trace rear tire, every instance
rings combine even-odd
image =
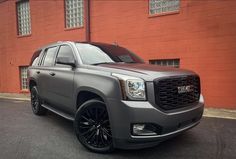
[[[102,153],[106,153],[110,152],[114,150],[113,146],[112,137],[109,119],[105,104],[105,103],[101,101],[96,99],[92,99],[92,100],[87,101],[81,105],[79,109],[77,110],[75,119],[74,124],[75,132],[78,139],[81,143],[83,145],[88,149],[94,152]]]
[[[31,94],[31,104],[32,110],[35,115],[40,115],[38,116],[45,115],[47,113],[47,109],[41,106],[42,103],[40,98],[39,97],[38,93],[37,88],[36,86],[33,86],[30,92]]]

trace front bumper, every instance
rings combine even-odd
[[[112,132],[114,146],[117,148],[128,149],[135,149],[148,147],[153,146],[161,142],[197,125],[199,123],[203,113],[204,103],[202,95],[198,103],[192,106],[187,107],[175,110],[171,112],[164,112],[157,108],[147,101],[122,101],[115,99],[108,99],[107,103],[108,107],[107,107],[109,115]],[[160,126],[162,130],[161,134],[153,136],[133,136],[131,133],[131,125],[134,123],[151,123],[156,124]]]

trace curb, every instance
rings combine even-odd
[[[24,98],[10,97],[4,96],[0,96],[0,99],[8,99],[15,100],[26,101],[30,101],[30,98]]]
[[[215,118],[228,119],[232,119],[236,120],[236,110],[221,109],[211,108],[204,108],[204,112],[203,117]],[[0,94],[0,99],[8,99],[12,100],[25,101],[30,101],[30,98],[25,98],[19,97],[21,98],[6,96],[1,96]]]
[[[203,116],[206,117],[216,118],[229,119],[236,119],[236,110],[224,109],[209,108],[205,108],[204,111],[204,112]]]
[[[222,116],[217,115],[203,114],[203,117],[211,118],[215,118],[226,119],[231,119],[236,120],[236,117]]]

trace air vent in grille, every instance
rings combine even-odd
[[[189,76],[182,76],[163,78],[154,80],[155,100],[157,105],[163,109],[168,110],[184,107],[197,102],[199,100],[200,94],[200,78],[196,75],[193,75]]]

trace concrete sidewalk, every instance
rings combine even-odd
[[[229,109],[223,109],[209,108],[205,108],[204,111],[204,116],[209,117],[221,118],[232,119],[236,119],[236,109],[233,110]],[[30,95],[28,94],[24,94],[8,93],[0,93],[0,100],[1,98],[4,99],[21,100],[22,101],[30,101]]]
[[[10,93],[0,93],[0,98],[6,99],[21,100],[26,101],[30,101],[30,94],[24,94]]]

